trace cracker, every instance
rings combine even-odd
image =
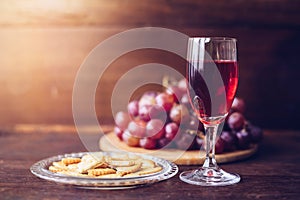
[[[104,160],[103,155],[99,154],[98,155],[94,154],[95,155],[89,154],[87,154],[83,156],[80,163],[78,163],[78,171],[81,173],[87,173],[88,170],[97,168],[98,167],[104,165]]]
[[[65,158],[64,158],[61,160],[63,164],[64,163],[65,165],[74,164],[81,162],[81,159],[79,158],[67,157]]]
[[[114,152],[115,153],[111,153],[110,156],[107,156],[107,159],[112,160],[128,160],[129,158],[127,154]]]
[[[162,167],[157,165],[154,161],[142,157],[138,155],[132,154],[127,154],[116,152],[110,154],[105,156],[102,152],[97,152],[95,153],[91,153],[85,154],[82,158],[74,157],[69,157],[63,158],[59,161],[53,162],[51,166],[49,166],[49,171],[54,173],[58,173],[70,176],[84,177],[105,178],[135,177],[156,173],[162,170]]]
[[[98,176],[102,175],[113,174],[117,172],[113,169],[109,168],[102,168],[100,169],[92,169],[88,170],[88,175],[91,176]]]
[[[67,166],[62,162],[61,161],[57,162],[53,162],[52,165],[57,168],[63,170],[67,170]]]
[[[117,174],[121,174],[119,175],[123,176],[127,174],[136,172],[141,169],[142,164],[141,162],[137,162],[135,165],[126,167],[117,167],[116,166]]]
[[[103,168],[108,168],[109,167],[108,163],[104,162],[100,163],[97,165],[96,166],[94,169]]]
[[[141,170],[137,172],[136,173],[141,176],[142,175],[146,175],[156,173],[162,170],[162,167],[158,166],[157,166],[153,168],[146,168]]]
[[[74,172],[78,172],[78,166],[75,162],[75,164],[70,164],[67,166],[67,170],[70,171]]]
[[[55,167],[56,166],[49,166],[48,170],[49,168],[49,172],[50,171],[54,173],[60,172],[65,170],[63,170],[63,169]]]
[[[154,161],[147,159],[142,159],[138,161],[142,162],[142,167],[145,168],[154,168],[156,165]]]
[[[81,159],[82,162],[102,162],[104,161],[104,157],[102,153],[100,152],[98,153],[89,153],[83,156]]]
[[[141,159],[141,156],[133,154],[128,154],[128,158],[131,160],[137,160]]]
[[[88,177],[88,175],[86,174],[82,174],[77,172],[71,171],[61,171],[57,173],[70,176],[84,177]]]
[[[109,165],[110,166],[114,168],[115,167],[127,167],[135,165],[135,161],[131,160],[109,160],[111,161],[107,161]]]
[[[156,173],[162,170],[162,167],[158,166],[153,168],[148,168],[142,169],[134,173],[130,173],[125,175],[124,177],[137,177],[145,175],[147,175],[151,174]]]

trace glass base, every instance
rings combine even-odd
[[[228,173],[221,169],[209,168],[203,168],[202,166],[202,168],[195,170],[182,172],[180,175],[180,179],[185,182],[191,184],[203,186],[222,186],[231,185],[237,183],[241,180],[240,176],[238,174]]]

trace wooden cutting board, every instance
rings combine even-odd
[[[137,147],[130,147],[119,139],[113,132],[111,132],[104,135],[99,141],[99,145],[101,150],[106,151],[125,151],[130,152],[147,154],[165,159],[173,162],[179,165],[198,165],[204,163],[205,153],[206,152],[197,150],[188,151],[184,151],[176,149],[171,149],[149,150]],[[216,155],[216,159],[218,163],[226,163],[241,160],[249,157],[257,151],[258,145],[254,144],[256,145],[251,145],[250,149],[244,150],[240,150]]]

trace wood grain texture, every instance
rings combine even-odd
[[[155,26],[174,29],[190,36],[229,36],[238,38],[238,49],[240,72],[240,78],[237,96],[245,98],[247,105],[247,118],[254,123],[264,128],[279,128],[298,129],[297,120],[300,109],[299,105],[300,95],[298,91],[299,79],[298,54],[300,46],[300,15],[298,11],[300,1],[294,0],[283,1],[277,0],[257,0],[253,1],[235,0],[228,2],[223,1],[165,0],[148,0],[144,1],[132,0],[99,0],[85,1],[49,0],[41,2],[33,0],[26,1],[10,0],[2,0],[0,6],[0,125],[4,126],[21,123],[64,124],[73,124],[72,107],[72,95],[75,78],[80,66],[86,57],[95,46],[106,39],[116,34],[131,28],[150,26]],[[173,55],[164,52],[151,50],[143,50],[124,55],[112,63],[100,81],[96,92],[95,107],[100,123],[109,123],[113,121],[110,105],[112,91],[116,82],[122,75],[135,66],[151,62],[157,62],[171,66],[184,73],[184,61]],[[146,74],[150,78],[157,78],[157,74]]]
[[[120,199],[139,199],[144,198],[146,194],[148,199],[155,199],[159,198],[166,199],[241,199],[299,199],[300,176],[298,168],[300,159],[298,152],[300,147],[296,141],[299,141],[300,132],[290,131],[266,131],[264,139],[256,155],[246,160],[221,165],[225,170],[235,172],[240,174],[242,178],[241,182],[233,186],[208,188],[200,187],[186,184],[180,181],[178,175],[171,179],[145,187],[132,190],[110,191],[86,190],[54,183],[43,180],[36,177],[30,173],[29,168],[32,164],[42,159],[56,155],[67,153],[85,151],[85,149],[77,134],[71,132],[63,134],[59,132],[43,132],[35,131],[25,134],[17,132],[6,132],[0,131],[0,143],[1,147],[0,156],[0,193],[1,199],[67,199],[77,199],[81,198],[90,199],[107,199],[111,200]],[[195,166],[180,166],[180,172],[195,168]]]
[[[94,29],[75,29],[19,30],[0,30],[0,40],[3,48],[0,49],[0,83],[0,100],[1,104],[0,111],[0,124],[29,123],[67,124],[73,124],[72,107],[72,96],[73,86],[77,72],[84,59],[95,46],[106,38],[122,30],[116,29],[112,30]],[[300,128],[293,121],[300,111],[298,104],[300,96],[297,92],[298,80],[297,75],[299,71],[297,67],[297,58],[288,52],[296,53],[298,48],[297,44],[299,39],[288,31],[277,31],[271,35],[268,30],[252,30],[220,29],[216,30],[204,29],[181,29],[188,35],[229,35],[239,38],[239,52],[240,80],[237,95],[246,99],[247,107],[247,118],[264,128],[275,127]],[[124,55],[111,64],[99,83],[96,94],[96,111],[101,123],[112,122],[112,115],[110,105],[112,90],[119,77],[137,65],[153,62],[165,64],[183,72],[185,64],[183,60],[173,55],[164,52],[152,50],[144,50]],[[157,78],[157,74],[147,74],[147,78]]]
[[[181,165],[199,165],[204,163],[205,157],[205,151],[194,150],[188,151],[181,150],[177,149],[165,149],[155,150],[145,149],[137,147],[130,147],[125,143],[119,140],[117,136],[113,132],[109,132],[100,138],[99,143],[100,150],[105,151],[123,151],[137,153],[147,154],[162,158],[170,161],[176,164]],[[232,162],[246,159],[253,155],[258,150],[258,145],[254,144],[249,149],[219,154],[216,155],[216,159],[219,164],[224,163]]]
[[[278,0],[256,0],[252,1],[240,0],[235,0],[228,2],[221,1],[189,0],[146,0],[142,1],[136,0],[94,0],[88,1],[80,0],[76,1],[58,0],[40,2],[35,0],[31,0],[24,2],[16,0],[3,0],[0,5],[1,10],[0,15],[0,25],[5,26],[29,26],[33,27],[56,26],[118,26],[130,27],[143,26],[184,27],[212,27],[216,28],[223,27],[269,28],[286,28],[299,29],[300,24],[298,10],[299,6],[299,2],[295,0],[282,1]]]

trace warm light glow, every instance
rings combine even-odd
[[[60,10],[65,9],[67,8],[67,4],[73,1],[52,0],[44,0],[42,1],[36,1],[35,7],[38,8],[48,10]]]
[[[23,1],[23,8],[32,8],[33,10],[40,11],[54,11],[58,12],[59,11],[72,12],[76,11],[76,9],[80,8],[80,5],[84,2],[80,1],[76,1],[60,0],[31,0],[31,2],[25,1]]]
[[[14,0],[0,0],[0,24],[7,24],[7,22],[9,26],[11,21],[15,24],[33,23],[39,20],[44,19],[55,19],[63,17],[70,14],[73,15],[80,13],[86,3],[84,0],[77,0],[73,1],[65,0],[28,0],[24,1]]]

